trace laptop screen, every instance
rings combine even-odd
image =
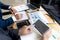
[[[35,7],[40,8],[41,0],[30,0],[30,3],[35,6]]]

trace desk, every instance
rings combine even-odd
[[[40,8],[40,12],[44,14],[44,15],[47,19],[49,22],[47,25],[52,29],[53,29],[59,33],[60,33],[60,25],[50,17],[46,11],[41,7]],[[60,36],[59,38],[56,39],[59,40],[60,40]]]
[[[42,7],[39,9],[41,13],[43,13],[45,17],[46,17],[49,22],[47,25],[52,29],[53,29],[59,33],[60,33],[60,25],[50,17],[46,11],[45,11]],[[34,32],[31,34],[29,35],[35,34],[33,35],[34,39],[29,38],[27,39],[33,40],[37,40],[35,39],[39,40],[40,37],[38,33]],[[27,36],[21,36],[22,40],[25,40],[23,39]],[[59,40],[60,40],[60,36],[59,38],[56,39]],[[27,35],[30,37],[33,37],[31,36]],[[16,23],[15,22],[15,24],[16,24]],[[36,35],[37,35],[37,36],[36,37]],[[34,36],[35,36],[35,37],[34,38]]]

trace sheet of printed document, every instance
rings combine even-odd
[[[16,20],[15,16],[12,16],[15,21],[20,21],[29,19],[28,18],[28,17],[25,11],[21,11],[23,12],[17,12],[17,14],[22,14],[22,18],[18,20]]]
[[[20,36],[21,40],[40,40],[40,37],[42,37],[38,34],[34,32],[30,33],[32,34],[24,35]]]
[[[27,5],[23,4],[18,6],[12,7],[18,11],[16,12],[23,11],[29,9]]]
[[[29,22],[30,20],[31,24],[35,23],[38,19],[45,23],[49,23],[45,16],[40,12],[35,12],[31,13],[28,14],[30,18]]]
[[[58,37],[60,37],[60,33],[52,29],[52,36],[48,39],[51,40],[57,40]]]

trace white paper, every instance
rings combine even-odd
[[[51,40],[57,40],[58,37],[60,37],[60,33],[56,32],[58,31],[52,30],[52,36],[48,39]]]
[[[27,15],[25,11],[21,11],[23,12],[19,12],[16,14],[22,14],[22,18],[18,20],[16,20],[15,16],[12,16],[15,21],[19,21],[26,20],[28,19]]]
[[[40,40],[40,36],[33,32],[33,33],[26,35],[21,36],[21,40]]]
[[[38,14],[40,18],[41,21],[46,24],[47,23],[49,23],[47,19],[44,15],[43,13],[39,12],[38,13]]]
[[[21,5],[13,7],[13,8],[17,10],[17,12],[29,9],[27,5],[23,4],[24,5]]]
[[[31,24],[35,23],[38,19],[37,17],[39,16],[35,13],[30,13],[28,14],[30,18],[30,20],[29,20]]]
[[[35,23],[38,19],[42,21],[44,23],[49,23],[47,19],[45,17],[41,12],[32,12],[34,13],[30,13],[28,14],[30,18],[29,22],[30,20],[31,24]]]
[[[59,36],[60,38],[60,33],[56,32],[58,31],[52,30],[52,32],[53,36],[57,39]]]
[[[51,36],[49,39],[50,40],[57,40]]]

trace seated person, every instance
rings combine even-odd
[[[0,2],[0,40],[18,40],[18,33],[20,35],[20,34],[30,34],[26,31],[28,29],[30,30],[30,28],[26,26],[22,27],[20,30],[22,30],[21,32],[18,29],[15,30],[15,29],[9,29],[8,32],[6,32],[7,28],[9,25],[13,24],[15,22],[12,17],[11,17],[7,19],[2,19],[2,10],[1,9],[6,9],[6,10],[10,10],[12,13],[18,12],[13,8],[10,5],[6,5],[1,2]],[[22,17],[22,15],[18,15],[17,14],[15,15],[17,20]],[[24,32],[23,30],[25,30]],[[23,33],[22,32],[23,31]],[[29,31],[29,32],[31,32]],[[19,37],[19,38],[21,38]],[[17,15],[17,16],[16,15]],[[20,33],[19,32],[20,32]]]
[[[26,35],[31,33],[32,32],[30,27],[26,26],[24,26],[18,30],[19,29],[11,29],[7,31],[6,31],[8,26],[12,24],[13,22],[14,24],[14,21],[12,17],[11,17],[7,19],[6,20],[2,19],[2,13],[1,9],[10,9],[12,13],[15,13],[17,11],[9,5],[6,5],[1,2],[0,3],[0,40],[18,40],[20,37],[20,35]],[[45,40],[45,38],[48,39],[46,34],[44,37],[43,35],[43,40]],[[17,19],[19,19],[18,17]],[[20,15],[20,17],[21,17],[21,16]]]
[[[27,26],[23,26],[19,31],[19,34],[22,35],[26,35],[32,33],[32,31],[30,27],[31,25]],[[52,35],[52,31],[51,30],[47,30],[49,31],[45,32],[41,38],[41,40],[49,40],[49,39]]]
[[[19,40],[17,39],[21,40],[20,37],[20,35],[26,35],[31,33],[32,32],[30,27],[26,26],[23,26],[23,27],[18,30],[19,29],[13,29],[11,28],[7,31],[6,31],[1,28],[0,29],[0,40]]]
[[[10,29],[8,33],[5,33],[7,32],[1,29],[0,30],[0,40],[18,40],[20,37],[20,35],[26,35],[32,33],[32,31],[30,27],[28,26],[24,26],[18,30],[16,29]],[[50,36],[51,38],[51,31],[50,30],[48,31],[42,36],[41,40],[48,40],[49,38]]]
[[[2,19],[2,10],[1,9],[12,10],[14,13],[15,11],[10,5],[6,5],[1,2],[0,1],[0,28],[6,29],[7,27],[8,26],[12,24],[13,22],[14,24],[14,20],[11,18],[13,17],[11,17],[7,19],[6,20]]]

